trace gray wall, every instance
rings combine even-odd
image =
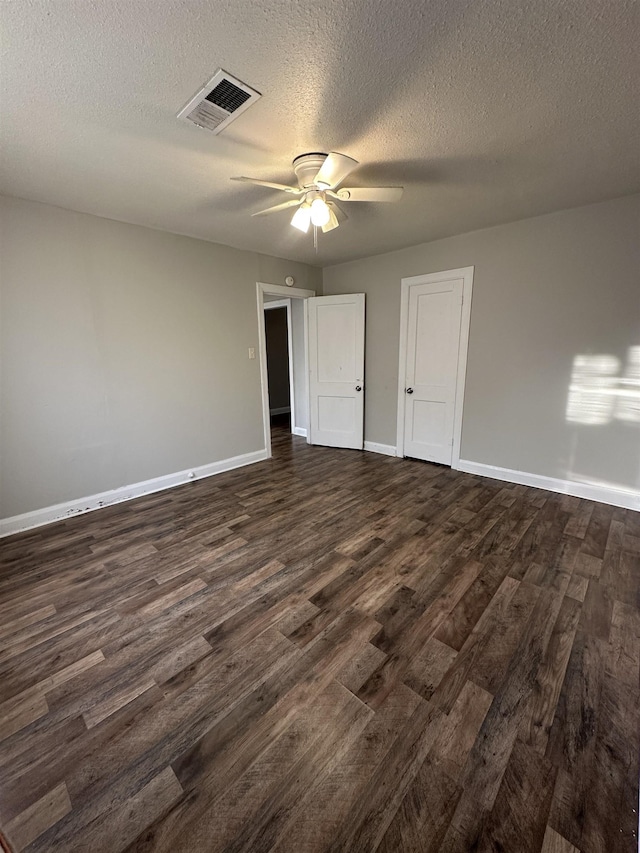
[[[288,338],[287,309],[283,307],[265,310],[265,338],[267,362],[269,405],[271,410],[286,408],[290,406]]]
[[[25,201],[0,197],[1,374],[0,379],[0,518],[10,516],[260,449],[263,445],[259,361],[247,359],[247,348],[258,344],[255,281],[282,284],[287,273],[295,276],[297,286],[321,291],[320,271],[308,266]],[[475,277],[462,446],[464,459],[549,476],[638,488],[640,466],[640,359],[627,385],[625,412],[611,409],[612,391],[622,390],[614,375],[625,372],[630,347],[640,347],[639,196],[633,196],[482,231],[324,269],[325,293],[367,292],[367,357],[366,440],[394,445],[401,277],[475,264]],[[582,393],[567,406],[574,357],[591,356],[592,368],[609,370],[607,394]],[[294,367],[296,322],[301,325],[302,301],[293,299]],[[296,376],[296,409],[304,404]],[[298,426],[306,426],[302,412],[296,412]]]
[[[1,336],[0,517],[7,517],[261,449],[263,442],[259,359],[248,360],[248,348],[258,346],[256,281],[283,284],[285,275],[293,274],[300,287],[321,290],[321,270],[300,264],[35,203],[0,197],[0,279],[2,303]]]
[[[640,348],[640,196],[636,195],[488,229],[323,269],[323,293],[366,292],[366,405],[365,440],[396,446],[397,383],[401,278],[471,265],[475,267],[461,455],[462,459],[553,477],[625,487],[640,486],[640,363],[636,364],[635,385],[628,361]],[[587,355],[587,370],[608,372],[604,392],[580,392],[567,407],[574,358]],[[616,391],[627,388],[626,409],[615,409]],[[628,381],[623,385],[617,380],[626,370]]]

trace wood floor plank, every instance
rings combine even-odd
[[[588,586],[588,578],[581,576],[576,573],[574,573],[570,579],[566,594],[578,601],[582,602],[584,601]]]
[[[349,819],[327,848],[330,853],[352,849],[375,849],[382,840],[397,812],[408,790],[424,762],[442,723],[442,712],[431,704],[421,701],[394,743],[387,761],[377,767],[363,791]]]
[[[336,678],[340,683],[356,695],[365,682],[378,667],[386,657],[385,653],[371,644],[367,643],[362,649],[349,660],[337,675]]]
[[[157,687],[156,682],[151,678],[143,680],[124,689],[108,696],[104,700],[85,712],[83,716],[88,729],[90,729],[95,726],[146,691]]]
[[[550,590],[543,590],[538,597],[528,620],[522,631],[519,643],[515,649],[504,676],[478,734],[465,768],[463,783],[473,794],[475,801],[488,810],[492,808],[522,722],[525,715],[540,663],[544,658],[563,599],[563,595],[556,595]]]
[[[436,638],[459,651],[473,628],[492,599],[508,572],[509,564],[506,560],[494,559],[484,568],[446,620],[442,624],[436,633]]]
[[[255,664],[250,670],[235,670],[236,661],[232,661],[229,670],[224,663],[212,677],[205,677],[189,690],[176,695],[165,703],[155,690],[147,691],[89,732],[95,732],[90,745],[92,761],[79,764],[70,756],[65,774],[71,796],[81,811],[101,813],[113,799],[132,789],[136,790],[152,776],[158,774],[170,762],[193,747],[213,727],[223,722],[232,723],[234,710],[256,683],[269,678],[288,662],[283,646],[271,646],[271,653],[267,659],[254,648]],[[119,767],[123,755],[127,757],[129,771],[123,776],[112,772]],[[148,723],[149,717],[155,721],[151,728]]]
[[[374,709],[382,703],[395,682],[403,678],[410,666],[413,658],[428,642],[472,583],[481,569],[481,565],[474,561],[466,561],[458,572],[443,573],[443,578],[434,580],[435,587],[427,585],[427,597],[424,603],[416,603],[413,614],[408,614],[407,619],[400,618],[397,622],[397,633],[394,637],[394,647],[393,651],[359,691],[359,697]]]
[[[593,511],[590,520],[586,529],[581,552],[586,555],[592,556],[596,558],[603,558],[609,534],[610,526],[613,519],[613,508],[600,503],[593,505]]]
[[[476,660],[472,673],[473,682],[494,695],[503,680],[507,669],[520,642],[524,631],[539,596],[539,590],[527,583],[521,583],[510,602],[503,620],[496,624],[484,647],[482,655]]]
[[[618,601],[614,601],[612,608],[612,621],[609,639],[609,647],[606,660],[606,671],[621,681],[633,687],[638,684],[640,677],[640,612],[636,609]]]
[[[461,779],[471,750],[476,741],[479,731],[493,701],[493,696],[472,682],[467,682],[443,724],[434,744],[431,753],[434,759],[443,765],[449,777],[456,782]]]
[[[52,849],[61,849],[76,853],[89,850],[98,853],[109,853],[113,850],[123,850],[134,840],[141,830],[151,825],[166,812],[183,796],[183,791],[171,769],[167,767],[140,789],[123,799],[115,797],[109,802],[108,807],[88,819],[85,815],[79,826],[67,815],[38,838],[29,848],[30,853],[43,853]]]
[[[56,614],[56,609],[54,605],[50,604],[28,614],[13,620],[7,620],[0,624],[0,638],[19,631],[23,628],[38,622]]]
[[[17,851],[22,851],[50,827],[55,824],[71,811],[72,807],[64,782],[43,796],[7,824],[7,835]]]
[[[457,655],[438,684],[433,700],[448,714],[465,684],[472,676],[476,661],[481,660],[485,648],[489,643],[495,630],[505,630],[501,627],[505,622],[505,615],[509,610],[510,602],[520,586],[519,582],[508,576],[503,581]]]
[[[537,853],[541,850],[552,800],[557,769],[542,756],[519,741],[516,741],[490,816],[484,824],[478,849],[483,851],[498,850],[517,850],[522,853]]]
[[[86,832],[80,837],[86,849],[98,853],[109,853],[114,849],[125,849],[137,836],[144,825],[150,826],[169,810],[174,803],[182,797],[183,791],[172,770],[168,767],[144,786],[141,790],[111,811],[103,813],[100,819],[92,823]]]
[[[546,753],[549,736],[563,684],[567,666],[578,624],[579,608],[576,602],[567,596],[562,603],[549,645],[536,675],[534,686],[528,700],[521,730],[521,737],[525,743],[529,744],[542,754]]]
[[[541,853],[580,853],[580,851],[548,825],[544,838]]]
[[[284,760],[279,756],[273,761],[264,756],[262,764],[255,771],[262,785],[266,777],[271,784],[258,798],[259,807],[255,809],[245,800],[238,811],[239,822],[238,831],[232,832],[230,841],[210,848],[235,853],[242,851],[257,853],[270,850],[277,842],[278,838],[284,833],[292,812],[299,808],[307,790],[318,777],[330,771],[332,765],[339,762],[350,741],[359,735],[373,715],[372,711],[357,700],[354,695],[335,682],[317,696],[307,710],[312,719],[316,720],[309,743]],[[222,814],[224,825],[228,823],[219,803],[212,821],[207,822],[211,831],[217,828]],[[201,822],[196,833],[202,844],[211,838],[212,833]],[[246,783],[243,778],[241,782],[244,794]],[[336,725],[339,719],[344,722],[344,726]],[[287,733],[279,740],[288,740]],[[194,850],[199,845],[195,841]]]
[[[274,848],[281,853],[287,853],[292,849],[311,852],[325,850],[348,820],[350,811],[374,771],[382,762],[419,703],[419,699],[410,689],[400,684],[389,696],[384,704],[370,720],[365,728],[331,767],[331,772],[316,780],[292,817],[288,834],[280,838]]]
[[[0,540],[0,826],[19,851],[190,852],[198,850],[294,853],[481,853],[630,853],[637,848],[637,804],[640,745],[640,514],[459,472],[440,466],[366,453],[315,447],[275,427],[272,459]]]
[[[430,700],[442,680],[450,670],[457,655],[456,651],[438,640],[433,636],[427,642],[410,660],[402,681],[424,699]]]
[[[25,690],[17,698],[7,700],[0,708],[0,739],[5,739],[24,728],[34,721],[47,714],[49,709],[43,692],[36,690]]]
[[[564,681],[550,734],[547,754],[556,766],[560,767],[571,773],[579,763],[581,755],[591,749],[595,735],[600,699],[604,677],[605,649],[602,641],[591,637],[585,632],[578,630],[573,645],[567,668],[567,674]]]
[[[408,789],[380,843],[376,849],[381,853],[395,853],[402,850],[420,851],[420,853],[438,853],[443,839],[463,789],[447,775],[441,766],[435,763],[428,755]]]

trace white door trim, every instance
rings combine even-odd
[[[404,452],[405,400],[406,356],[408,333],[409,294],[411,287],[445,281],[452,279],[463,279],[463,299],[457,368],[453,434],[452,462],[451,468],[459,470],[465,381],[466,373],[474,266],[440,272],[401,279],[401,307],[398,381],[397,424],[396,452],[398,457],[402,457]]]
[[[289,307],[287,315],[290,353],[290,381],[292,397],[292,418],[293,416],[293,390],[292,367],[293,363],[292,352],[290,298],[300,298],[305,300],[316,295],[316,291],[258,282],[256,283],[257,299],[258,342],[262,399],[264,443],[267,459],[272,457],[270,419],[268,391],[265,321],[264,316],[265,303],[264,298],[265,294],[279,296],[288,303]],[[306,327],[305,329],[305,349],[306,347]]]

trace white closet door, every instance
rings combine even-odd
[[[463,278],[412,286],[409,295],[405,375],[404,456],[451,465],[454,434],[454,418],[456,395],[456,385],[462,308],[463,282]]]

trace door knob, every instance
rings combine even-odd
[[[362,389],[360,385],[357,385],[355,389],[357,391],[355,392],[360,392]]]
[[[413,388],[407,388],[406,391],[407,394],[413,394]]]

